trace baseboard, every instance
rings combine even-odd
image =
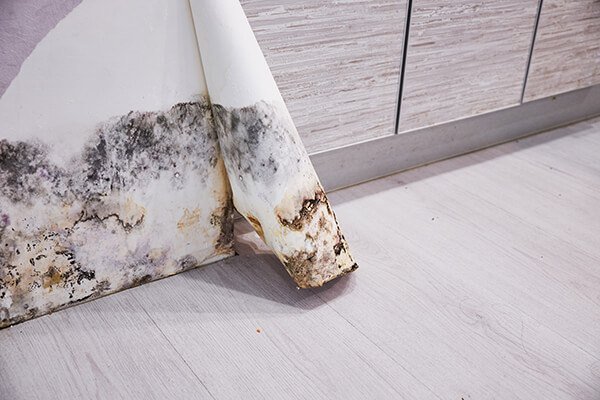
[[[456,156],[596,116],[600,115],[600,85],[578,90],[469,118],[362,142],[310,155],[311,159],[325,188],[331,191],[422,165]]]

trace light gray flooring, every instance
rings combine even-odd
[[[215,398],[266,399],[600,399],[600,118],[342,190],[330,196],[360,268],[353,274],[319,290],[297,290],[282,268],[246,225],[238,226],[238,257],[50,315],[0,331],[0,399],[173,399]]]

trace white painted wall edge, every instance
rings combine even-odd
[[[331,191],[388,175],[393,173],[449,158],[526,136],[600,115],[600,85],[585,88],[530,102],[517,106],[439,125],[388,136],[316,153],[310,156],[317,172],[326,190]]]

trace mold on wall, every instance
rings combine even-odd
[[[217,140],[188,0],[92,0],[31,3],[9,0],[8,13],[0,13],[0,82],[11,82],[0,98],[0,327],[227,257],[232,254],[233,227],[231,194]],[[31,14],[40,28],[34,36],[21,34],[31,28],[18,28],[31,23]],[[31,53],[27,56],[14,41],[17,31]],[[16,76],[6,73],[11,65],[19,67]]]
[[[39,42],[0,99],[0,328],[81,302],[215,261],[233,254],[233,202],[277,255],[300,288],[319,286],[356,268],[319,180],[237,0],[201,2],[203,20],[194,24],[188,0],[84,0]],[[196,35],[193,28],[201,28],[208,34]]]
[[[348,245],[340,229],[334,213],[297,133],[296,129],[284,105],[279,106],[261,100],[254,105],[240,108],[213,105],[215,122],[224,161],[229,174],[236,208],[252,225],[261,237],[274,251],[298,286],[302,288],[320,286],[324,283],[354,270],[357,266],[349,252]]]
[[[233,224],[233,206],[208,102],[203,101],[177,104],[167,111],[149,112],[132,111],[99,124],[79,153],[64,160],[60,144],[39,139],[22,141],[0,140],[0,328],[86,300],[94,298],[217,260],[232,254]]]

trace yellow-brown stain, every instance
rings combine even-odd
[[[186,208],[183,215],[178,222],[177,225],[178,230],[183,231],[192,226],[199,223],[201,212],[200,208],[196,208],[191,211]]]
[[[127,223],[132,226],[134,226],[140,222],[144,217],[146,213],[146,209],[141,205],[135,202],[131,197],[127,197],[127,198],[123,207],[124,214],[121,218]]]
[[[249,214],[245,216],[247,219],[253,227],[263,241],[264,241],[264,233],[262,227],[259,220],[251,214]]]
[[[50,287],[59,283],[62,281],[62,277],[60,273],[56,268],[52,267],[51,266],[43,276],[42,284],[43,288],[50,288]]]

